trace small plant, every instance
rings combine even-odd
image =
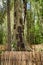
[[[17,46],[16,48],[16,43],[14,41],[11,46],[12,48],[12,50],[16,50]]]

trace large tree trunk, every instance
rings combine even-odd
[[[21,0],[17,0],[17,1],[14,0],[14,24],[15,36],[17,38],[15,38],[17,46],[17,50],[25,50],[25,46],[23,40],[23,36],[24,28],[23,30],[24,27],[22,17],[22,12],[21,14],[22,10],[21,8],[20,10]]]
[[[8,32],[8,36],[7,34],[8,38],[7,42],[8,48],[7,50],[10,51],[11,49],[11,28],[10,17],[10,0],[7,0],[7,22]]]

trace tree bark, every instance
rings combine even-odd
[[[11,28],[10,17],[10,0],[7,0],[7,29],[8,33],[7,37],[8,35],[7,40],[8,49],[6,50],[10,51],[11,49]]]
[[[23,34],[24,30],[23,27],[24,29],[22,17],[22,12],[21,14],[22,9],[20,9],[21,1],[22,0],[16,0],[18,1],[13,0],[15,1],[14,6],[14,25],[15,35],[17,47],[17,50],[23,50],[21,51],[25,50],[25,46],[23,40]]]

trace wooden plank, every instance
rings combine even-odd
[[[21,52],[15,52],[17,51],[13,52],[13,51],[10,52],[7,51],[1,55],[1,65],[43,65],[43,61],[42,63],[43,59],[43,53],[37,52],[23,52],[19,51]]]

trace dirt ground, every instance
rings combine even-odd
[[[34,46],[36,51],[43,51],[43,44],[39,44]]]
[[[43,44],[40,44],[36,45],[27,45],[26,49],[27,48],[29,50],[41,51],[43,51]]]

